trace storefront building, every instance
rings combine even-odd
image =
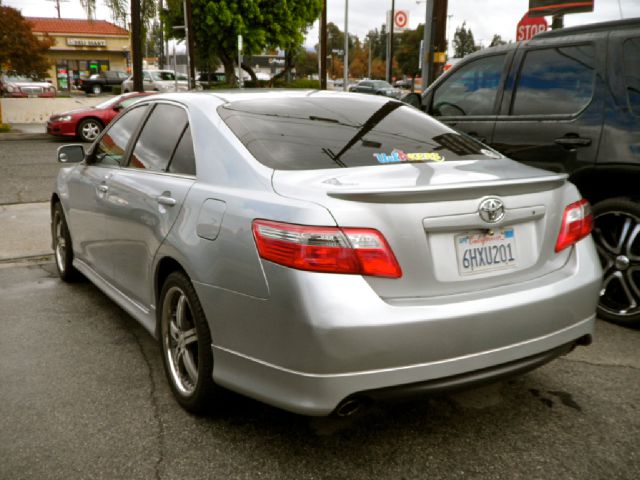
[[[106,21],[100,20],[66,19],[34,17],[26,17],[33,26],[32,31],[36,36],[41,37],[47,35],[55,41],[49,50],[47,56],[51,65],[47,78],[55,85],[58,90],[68,90],[72,84],[94,73],[109,70],[116,70],[129,71],[130,39],[129,31]]]

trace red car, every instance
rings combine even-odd
[[[56,136],[64,136],[79,137],[82,141],[91,142],[96,139],[105,126],[109,124],[118,114],[122,109],[135,102],[138,98],[153,94],[153,92],[133,92],[114,97],[93,107],[85,108],[52,115],[47,122],[47,133]]]

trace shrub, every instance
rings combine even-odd
[[[11,129],[11,124],[0,123],[0,132],[9,132]]]

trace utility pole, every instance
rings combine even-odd
[[[320,72],[320,86],[321,90],[326,90],[327,86],[327,59],[326,61],[327,53],[327,0],[324,0],[323,8],[321,16],[320,27]]]
[[[349,45],[348,38],[348,0],[345,0],[345,19],[344,42],[344,58],[343,56],[344,64],[344,72],[343,91],[348,92],[349,63],[349,56],[348,49]]]
[[[159,59],[160,69],[164,69],[165,60],[165,56],[166,52],[164,44],[164,23],[162,19],[162,15],[164,10],[163,0],[159,0],[159,8],[160,30],[160,39],[159,37],[160,45],[160,52]]]
[[[192,26],[192,5],[191,0],[184,0],[186,5],[185,30],[186,40],[188,47],[187,57],[188,67],[188,81],[189,89],[195,88],[195,55],[194,34]]]
[[[371,37],[369,37],[369,46],[368,65],[368,77],[366,78],[371,78],[372,58],[372,50]]]
[[[432,40],[433,36],[433,12],[435,0],[427,0],[425,3],[425,20],[423,36],[423,47],[422,70],[421,77],[422,75],[422,91],[424,92],[430,83],[430,75],[432,60],[433,44]]]
[[[140,0],[131,0],[131,30],[132,62],[133,84],[133,91],[143,92],[142,65],[142,46],[141,31]]]
[[[387,82],[391,83],[392,78],[393,74],[393,58],[394,36],[395,12],[395,0],[392,0],[391,14],[390,19],[390,28],[389,33],[390,37],[389,46],[388,65]]]
[[[56,3],[55,7],[57,10],[57,14],[59,19],[61,18],[60,3],[61,2],[67,2],[70,0],[48,0],[46,1],[51,1]],[[0,0],[0,4],[1,6],[1,2]]]

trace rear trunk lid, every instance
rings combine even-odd
[[[394,164],[341,169],[274,171],[272,182],[275,191],[285,197],[312,201],[328,209],[339,227],[376,228],[386,237],[404,273],[400,279],[364,277],[377,294],[386,299],[399,301],[476,291],[536,278],[558,269],[567,262],[571,248],[557,254],[554,250],[564,207],[576,199],[575,189],[567,187],[566,176],[535,169],[504,158],[503,159],[466,160],[436,163]]]

